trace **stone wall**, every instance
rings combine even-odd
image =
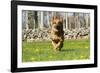
[[[23,30],[22,38],[24,42],[25,41],[29,42],[36,41],[50,41],[50,36],[48,32],[49,29],[41,29],[43,30],[39,29],[35,29],[35,30],[30,29],[28,30]],[[90,29],[89,28],[85,29],[87,28],[81,28],[79,29],[67,30],[66,28],[64,31],[64,36],[65,40],[70,39],[88,39],[90,35]]]

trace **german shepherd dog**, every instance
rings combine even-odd
[[[62,46],[63,48],[64,37],[63,24],[63,18],[62,18],[59,16],[53,16],[51,20],[51,30],[50,31],[52,43],[54,50],[55,51],[61,51]]]

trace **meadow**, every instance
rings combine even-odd
[[[44,41],[30,42],[23,41],[22,48],[22,61],[25,62],[30,62],[45,61],[51,61],[66,60],[80,60],[89,59],[90,57],[90,43],[89,39],[82,39],[78,40],[66,40],[64,41],[64,45],[61,51],[59,52],[54,52],[51,42],[52,41]]]

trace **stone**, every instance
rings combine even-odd
[[[27,30],[23,30],[22,33],[22,37],[23,41],[27,40],[27,42],[38,41],[51,41],[50,37],[50,33],[48,31],[51,29],[45,29],[47,28],[43,29],[37,29],[33,30],[31,29]],[[64,38],[65,40],[70,39],[85,39],[89,38],[90,34],[90,28],[82,28],[78,29],[75,29],[71,30],[65,29],[64,32]]]

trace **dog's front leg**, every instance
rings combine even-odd
[[[52,41],[53,48],[56,53],[57,50],[57,44],[56,43]]]
[[[59,41],[57,45],[56,46],[57,50],[60,51],[61,51],[61,49],[63,46],[63,41]]]

